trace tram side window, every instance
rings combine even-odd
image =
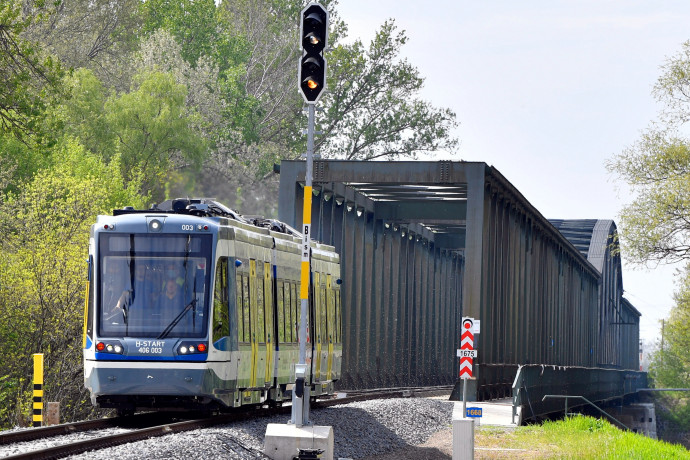
[[[336,343],[342,343],[342,321],[341,300],[340,291],[335,289],[335,317],[336,321],[335,334],[335,339]]]
[[[256,274],[257,308],[256,307],[257,315],[257,341],[260,343],[266,343],[265,327],[264,294],[263,271],[263,267],[261,263],[257,263],[256,268]]]
[[[243,327],[243,333],[242,342],[250,342],[251,338],[250,298],[250,287],[249,278],[247,274],[242,274],[242,288],[243,296],[242,305]]]
[[[299,324],[300,318],[298,312],[298,305],[299,303],[297,294],[298,290],[298,284],[293,282],[294,283],[290,283],[291,301],[290,305],[292,321],[291,325],[292,335],[292,342],[298,342],[298,334]]]
[[[213,342],[229,335],[229,309],[228,270],[228,261],[227,256],[219,259],[216,271],[214,295],[213,326],[213,334],[212,338]]]
[[[286,342],[293,342],[292,324],[293,320],[291,310],[291,304],[290,283],[285,281],[284,286],[284,298],[285,320],[285,338]]]
[[[236,278],[236,303],[237,319],[238,337],[238,341],[243,342],[244,340],[244,332],[243,309],[243,288],[242,275],[239,273],[237,273]]]
[[[319,307],[321,311],[320,315],[320,319],[321,343],[328,343],[328,336],[329,332],[327,326],[327,322],[328,314],[327,316],[326,293],[326,289],[323,285],[318,288],[320,303]]]
[[[250,341],[250,328],[249,279],[248,274],[241,274],[237,273],[237,305],[238,327],[238,341],[246,343]]]
[[[264,272],[263,285],[264,293],[265,315],[266,335],[267,343],[276,341],[274,329],[274,302],[272,286],[271,267],[270,263],[264,262]]]
[[[319,295],[320,275],[318,272],[314,272],[313,277],[314,289],[311,291],[316,294],[313,299],[314,307],[314,315],[315,313],[314,322],[314,338],[315,343],[322,343],[323,336],[323,332],[321,328],[321,318],[322,314],[321,303],[321,299]]]
[[[327,304],[328,324],[329,338],[332,343],[337,343],[337,339],[336,326],[337,322],[336,318],[335,297],[335,291],[332,287],[327,290]]]
[[[276,281],[277,285],[277,297],[276,302],[278,322],[278,339],[280,343],[286,342],[285,331],[285,323],[286,323],[284,311],[284,304],[283,281]]]

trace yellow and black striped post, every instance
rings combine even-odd
[[[43,417],[43,389],[44,367],[44,356],[42,353],[33,354],[34,365],[33,380],[34,385],[33,388],[33,427],[39,427],[42,425]]]

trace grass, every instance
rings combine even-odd
[[[638,434],[620,430],[606,421],[584,416],[575,416],[564,420],[512,429],[496,427],[479,427],[475,433],[475,458],[482,459],[517,458],[606,459],[626,460],[639,459],[690,459],[690,452],[681,445],[674,445],[661,441],[654,440]]]

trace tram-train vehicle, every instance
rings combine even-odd
[[[166,201],[147,210],[136,210],[130,207],[114,211],[112,216],[100,215],[90,231],[87,299],[85,307],[83,348],[85,385],[95,406],[116,409],[122,414],[144,409],[191,409],[214,410],[250,404],[278,404],[291,397],[299,351],[301,234],[276,220],[242,216],[212,199],[178,199]],[[333,392],[341,373],[342,346],[339,257],[333,247],[312,242],[307,337],[307,380],[313,397]]]

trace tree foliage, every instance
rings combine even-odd
[[[43,16],[39,14],[23,14],[21,2],[11,1],[0,3],[0,131],[11,134],[26,141],[28,135],[37,135],[37,124],[47,103],[48,97],[57,90],[56,86],[61,74],[61,66],[37,44],[23,38],[22,33],[35,22],[42,20]],[[37,0],[27,2],[26,9],[30,12],[33,7],[42,8],[45,3]]]
[[[0,426],[24,425],[30,418],[32,382],[32,353],[45,353],[45,400],[61,402],[62,417],[68,420],[82,419],[92,411],[82,384],[81,355],[82,321],[88,236],[90,224],[98,213],[104,213],[126,204],[142,204],[143,200],[134,187],[124,187],[117,158],[108,165],[73,140],[68,140],[55,149],[55,167],[38,172],[34,178],[23,183],[18,193],[5,193],[0,199],[0,233],[4,236],[0,242],[0,362],[4,363],[0,381]]]
[[[658,120],[645,130],[634,144],[608,162],[609,170],[625,181],[633,193],[633,200],[621,211],[621,235],[627,258],[637,263],[685,263],[685,270],[678,271],[682,277],[671,314],[665,325],[663,346],[654,354],[650,366],[650,373],[657,387],[690,387],[690,363],[687,352],[690,347],[690,238],[690,141],[687,123],[690,119],[690,42],[686,42],[679,53],[668,59],[661,68],[662,72],[653,89],[653,95],[662,107]],[[676,400],[678,414],[684,414],[685,424],[690,427],[690,406],[686,401]]]
[[[650,366],[650,372],[653,376],[657,386],[669,388],[685,388],[690,382],[690,360],[686,352],[690,347],[690,294],[687,290],[688,286],[686,281],[685,289],[675,296],[676,306],[664,326],[664,339],[663,348],[657,352],[657,357]]]
[[[67,80],[66,86],[71,89],[71,97],[66,99],[52,110],[50,121],[55,131],[62,130],[62,134],[75,137],[92,152],[109,162],[115,155],[119,155],[123,178],[128,182],[138,176],[147,178],[141,184],[143,193],[150,191],[160,192],[162,179],[170,168],[185,165],[199,165],[206,151],[207,143],[199,131],[198,115],[193,108],[186,105],[187,89],[185,85],[176,83],[174,77],[169,73],[145,71],[135,76],[132,91],[107,95],[104,87],[91,71],[82,68]]]
[[[132,179],[130,171],[139,172],[148,178],[157,178],[176,162],[188,164],[199,164],[205,151],[205,141],[194,132],[195,113],[186,109],[184,104],[187,92],[186,87],[176,83],[170,74],[153,72],[136,77],[136,90],[108,100],[105,107],[107,125],[113,130],[115,137],[114,151],[121,154],[124,175],[127,181]],[[147,178],[146,187],[153,188],[156,183]]]
[[[141,17],[137,14],[140,0],[63,0],[52,2],[52,9],[43,21],[34,21],[23,34],[26,38],[41,44],[46,51],[57,57],[64,66],[71,69],[86,68],[91,70],[103,81],[110,86],[124,89],[129,85],[128,56],[136,49],[137,43],[136,34],[141,24]]]
[[[451,130],[456,126],[455,115],[451,110],[434,108],[429,102],[421,100],[418,95],[424,81],[415,67],[399,56],[401,48],[408,40],[403,32],[396,32],[395,22],[391,20],[383,24],[366,51],[360,41],[336,47],[329,57],[329,89],[326,95],[327,114],[323,123],[325,135],[319,144],[323,155],[328,157],[348,159],[394,159],[400,157],[414,157],[418,154],[454,149],[457,142],[451,135]]]
[[[663,330],[663,341],[650,362],[649,375],[656,388],[690,388],[690,357],[688,353],[690,346],[690,274],[686,270],[679,290],[674,297],[675,303],[669,318],[665,322]],[[664,399],[664,405],[671,409],[663,411],[664,417],[686,430],[690,429],[690,400],[685,393],[669,393]]]
[[[140,11],[145,19],[143,30],[145,35],[153,34],[160,30],[165,30],[172,34],[182,49],[182,55],[189,64],[195,65],[202,56],[209,56],[213,54],[216,37],[216,8],[214,0],[148,0],[140,3]]]
[[[635,199],[621,211],[622,238],[628,257],[635,262],[674,262],[690,260],[690,141],[687,136],[686,122],[690,119],[690,42],[685,42],[680,53],[668,60],[662,68],[662,72],[653,89],[653,94],[663,107],[658,121],[642,133],[639,140],[608,162],[609,170],[625,181],[635,195]]]

